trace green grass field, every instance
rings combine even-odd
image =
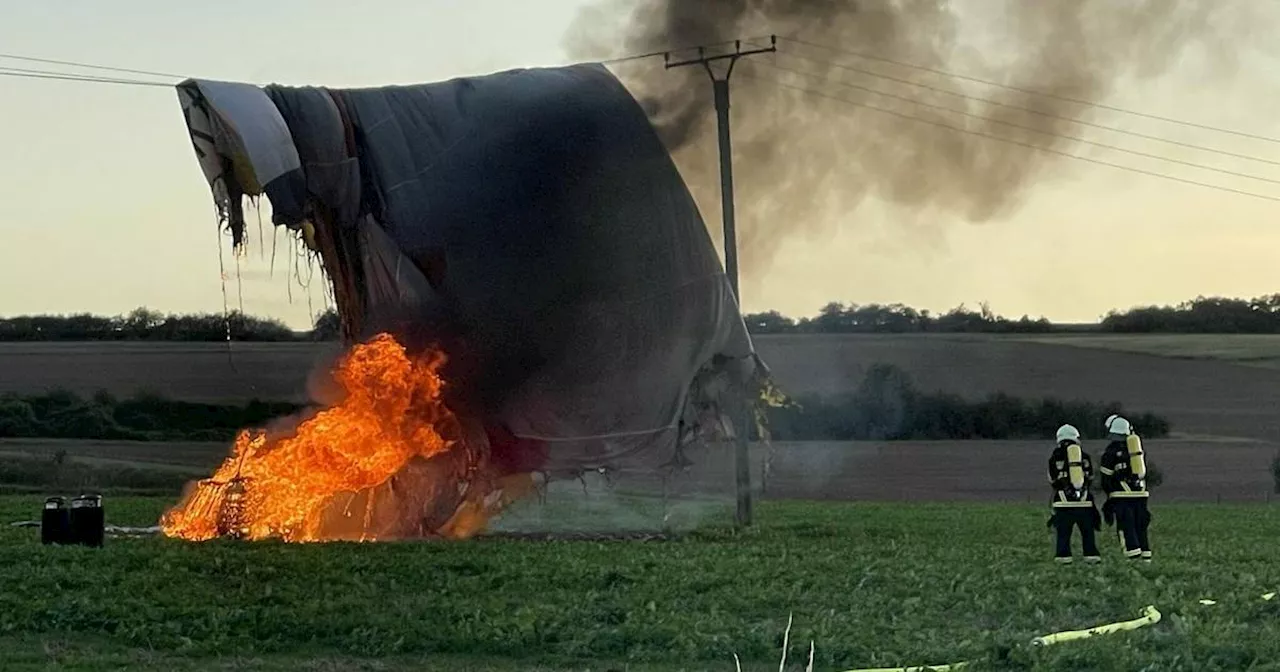
[[[0,537],[0,654],[6,669],[138,669],[168,669],[733,670],[735,652],[746,669],[776,669],[789,612],[794,614],[789,660],[802,670],[810,640],[816,641],[816,671],[976,661],[975,669],[1280,670],[1280,599],[1262,600],[1263,594],[1280,589],[1280,507],[1162,506],[1155,501],[1152,533],[1158,561],[1150,565],[1125,565],[1114,543],[1104,543],[1104,565],[1053,565],[1045,508],[1031,506],[763,503],[757,528],[740,535],[716,525],[677,540],[643,542],[476,540],[472,542],[304,545],[217,543],[194,545],[163,539],[109,540],[105,549],[43,547],[35,530],[4,527]],[[1034,650],[1027,642],[1036,635],[1135,618],[1148,603],[1162,611],[1163,621],[1150,628]],[[107,500],[109,524],[152,524],[167,501],[153,498]],[[37,515],[38,497],[0,497],[0,521]]]

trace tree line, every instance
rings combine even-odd
[[[949,333],[1047,333],[1055,330],[1055,325],[1042,317],[1034,320],[1026,315],[1015,321],[993,313],[985,302],[975,311],[962,305],[937,316],[926,310],[920,310],[901,304],[845,304],[833,302],[823,307],[816,317],[794,319],[775,311],[745,315],[744,319],[750,332],[755,334],[816,333],[922,333],[926,332]]]
[[[1043,317],[1034,319],[1025,315],[1016,320],[996,314],[984,301],[976,311],[962,304],[940,315],[901,304],[856,304],[828,303],[817,316],[795,319],[774,311],[744,315],[749,330],[756,334],[909,333],[1003,333],[1024,334],[1078,332],[1127,333],[1280,333],[1280,293],[1249,299],[1200,297],[1171,306],[1142,306],[1124,310],[1112,310],[1095,325],[1078,325],[1054,323]]]
[[[88,314],[20,316],[0,319],[0,341],[15,342],[46,341],[151,341],[212,342],[228,340],[266,342],[281,342],[337,339],[338,323],[336,314],[325,313],[317,317],[312,331],[295,332],[279,320],[246,315],[238,311],[222,314],[211,313],[165,314],[144,308],[138,308],[125,315],[103,316]]]
[[[1280,333],[1280,294],[1272,294],[1250,299],[1201,297],[1172,306],[1151,306],[1135,308],[1124,312],[1112,311],[1103,318],[1100,325],[1103,331],[1118,333],[1236,333],[1267,334]]]
[[[1112,310],[1094,325],[1055,324],[1043,317],[1011,319],[993,312],[984,301],[976,311],[963,304],[939,315],[902,304],[860,304],[828,303],[816,316],[795,319],[776,311],[747,314],[743,319],[752,334],[958,333],[995,333],[1026,334],[1071,332],[1142,333],[1280,333],[1280,293],[1249,299],[1200,297],[1171,306],[1141,306],[1122,311]],[[339,319],[332,309],[317,315],[310,331],[297,332],[275,319],[249,316],[237,311],[225,315],[216,313],[166,314],[140,307],[125,315],[110,317],[87,314],[22,316],[0,319],[0,341],[223,341],[229,338],[239,341],[313,341],[336,340],[339,336]]]

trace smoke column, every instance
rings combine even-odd
[[[999,124],[1000,120],[1052,133],[1082,136],[1089,130],[1063,120],[919,89],[833,67],[833,62],[1059,116],[1094,120],[1088,106],[956,80],[780,39],[778,53],[753,56],[738,62],[732,78],[732,115],[740,249],[744,284],[763,275],[778,244],[790,234],[826,234],[836,227],[855,226],[859,206],[872,196],[900,207],[904,236],[941,213],[977,223],[1012,215],[1032,185],[1050,176],[1049,168],[1072,159],[912,121],[779,86],[779,82],[977,132],[1072,153],[1090,152],[1075,143]],[[1164,73],[1190,49],[1199,49],[1213,71],[1230,71],[1240,33],[1250,24],[1244,4],[1187,0],[981,0],[965,2],[942,0],[603,0],[583,10],[566,38],[572,56],[585,59],[723,42],[775,34],[935,69],[964,73],[1016,87],[1099,103],[1117,88]],[[719,221],[715,117],[707,74],[699,65],[665,70],[660,58],[617,66],[614,70],[649,112],[710,223]],[[921,107],[841,86],[839,80],[984,117],[991,121]]]

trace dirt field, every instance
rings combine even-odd
[[[1144,354],[1000,338],[928,336],[816,336],[758,338],[758,349],[784,388],[796,392],[831,393],[858,384],[869,365],[880,362],[895,364],[908,372],[922,390],[938,389],[975,398],[997,391],[1028,397],[1056,396],[1060,398],[1123,402],[1129,409],[1154,411],[1170,418],[1179,433],[1280,441],[1280,370],[1244,366],[1222,361],[1180,359]]]
[[[1133,410],[1151,410],[1169,416],[1179,437],[1151,443],[1152,460],[1166,473],[1161,498],[1202,501],[1265,500],[1272,485],[1268,465],[1280,447],[1280,369],[1108,350],[1099,342],[1075,345],[1004,338],[925,336],[786,336],[757,338],[758,349],[786,391],[832,393],[858,384],[868,366],[885,361],[909,371],[919,387],[979,397],[999,390],[1018,395],[1120,401]],[[229,360],[226,345],[148,344],[0,344],[0,391],[29,392],[61,386],[87,394],[103,388],[122,396],[144,389],[191,400],[305,399],[309,372],[336,352],[333,345],[291,344],[234,344]],[[1043,497],[1044,446],[1034,442],[935,442],[882,444],[798,444],[779,447],[769,496],[874,499],[991,499],[1025,501]],[[93,460],[155,461],[210,468],[225,454],[225,447],[206,444],[175,445],[90,443],[71,451]],[[41,448],[0,443],[0,454]],[[995,476],[994,466],[1018,476]]]
[[[156,469],[190,474],[196,477],[206,475],[221,462],[228,452],[228,446],[220,443],[180,442],[167,443],[46,439],[7,439],[0,439],[0,458],[52,459],[58,451],[65,451],[67,456],[76,461],[102,465]]]
[[[1271,368],[1280,368],[1280,334],[1241,334],[1225,337],[1214,334],[1105,335],[1084,335],[1020,337],[1016,340],[1058,345],[1064,345],[1190,359],[1227,361],[1252,366]]]
[[[60,387],[85,395],[104,389],[121,397],[145,390],[189,401],[241,403],[250,399],[305,401],[309,373],[337,352],[337,345],[327,344],[233,343],[230,349],[223,344],[139,343],[0,343],[0,392],[34,392]]]

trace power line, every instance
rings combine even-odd
[[[1271,196],[1197,181],[1083,156],[1072,154],[1068,152],[972,130],[914,116],[864,103],[853,101],[804,87],[786,83],[779,79],[746,72],[744,76],[769,82],[782,87],[853,106],[872,110],[904,119],[953,131],[964,133],[1078,160],[1159,178],[1280,203],[1280,197]]]
[[[602,60],[595,61],[602,64],[616,64],[649,58],[653,58],[664,55],[666,51],[651,52]]]
[[[0,66],[0,76],[67,81],[81,81],[112,84],[169,87],[175,84],[132,79],[118,78],[51,70],[37,70],[4,66]],[[152,76],[181,80],[187,79],[188,76],[158,71],[108,66],[82,62],[0,53],[0,59],[7,59],[106,71]],[[672,52],[687,51],[698,47],[667,49],[612,58],[581,62],[595,62],[606,65],[623,63],[662,56]],[[714,47],[733,44],[735,40],[728,40],[703,46]]]
[[[99,77],[90,75],[80,75],[72,73],[65,73],[50,71],[0,67],[0,76],[23,78],[53,80],[85,82],[124,85],[163,87],[172,87],[173,84],[158,82],[130,79]]]
[[[844,64],[811,57],[791,52],[781,52],[784,56],[844,70],[919,88],[963,99],[1020,111],[1027,113],[1077,124],[1196,150],[1220,154],[1226,156],[1280,166],[1280,161],[1208,147],[1100,124],[1076,118],[1046,112],[1032,108],[962,93],[918,82]]]
[[[924,107],[960,115],[986,122],[1023,130],[1055,138],[1067,140],[1142,157],[1169,162],[1237,177],[1276,184],[1280,184],[1280,180],[1205,165],[1193,162],[1089,140],[1081,137],[1052,132],[1021,124],[995,119],[989,117],[926,102],[917,99],[884,92],[843,81],[832,79],[817,73],[811,73],[765,63],[761,63],[767,67],[807,77],[817,78],[827,82]]]
[[[169,73],[98,65],[79,62],[0,53],[0,59],[6,59],[76,67],[132,74],[154,76],[179,79],[185,79],[185,76]]]
[[[779,39],[814,48],[826,50],[868,60],[877,61],[949,77],[971,81],[1022,93],[1056,99],[1077,104],[1146,118],[1268,142],[1280,144],[1280,139],[1256,134],[1166,117],[1036,90],[1017,87],[968,75],[928,67],[808,41],[794,37],[780,37]]]

